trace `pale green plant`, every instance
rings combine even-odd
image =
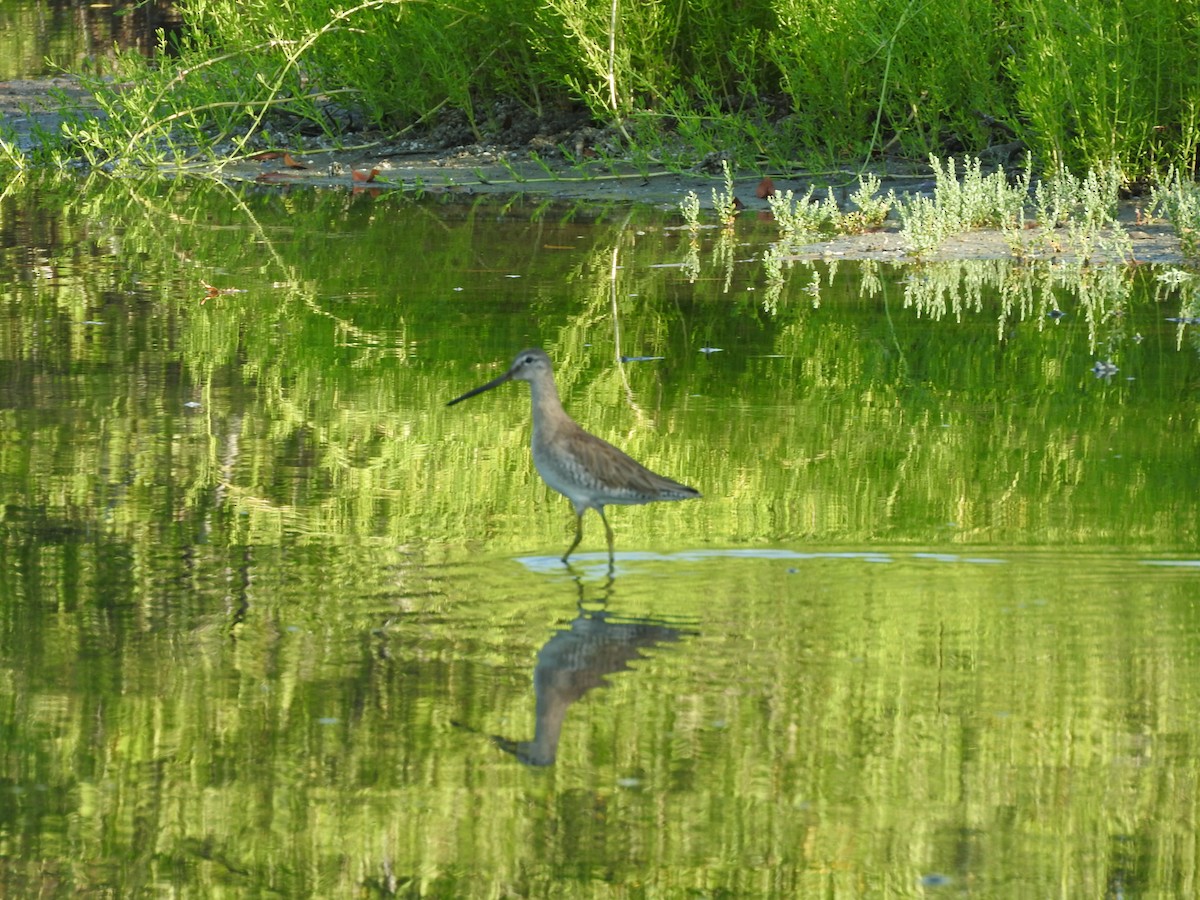
[[[719,192],[716,188],[712,188],[712,201],[718,219],[722,226],[728,229],[734,225],[738,212],[731,167],[727,160],[722,160],[722,165],[724,177],[724,189]]]
[[[814,199],[815,188],[810,186],[804,195],[797,198],[791,190],[770,195],[767,199],[774,218],[783,236],[789,240],[836,230],[835,225],[841,215],[840,210],[831,190],[824,199]]]
[[[1117,163],[1111,162],[1088,171],[1080,186],[1081,225],[1094,231],[1116,223],[1120,188],[1125,179]]]
[[[1132,254],[1132,244],[1127,234],[1118,227],[1117,216],[1120,186],[1125,178],[1116,162],[1089,171],[1082,179],[1061,167],[1039,180],[1033,190],[1034,216],[1042,228],[1035,240],[1056,252],[1068,251],[1083,259],[1089,259],[1097,253],[1128,259]]]
[[[688,229],[694,232],[698,231],[700,227],[700,201],[698,195],[693,191],[689,190],[679,204],[681,214]]]
[[[894,204],[894,194],[879,195],[880,181],[874,174],[860,177],[858,188],[849,197],[856,208],[845,213],[841,209],[830,187],[824,197],[817,199],[815,187],[810,187],[804,195],[797,198],[793,191],[772,194],[766,199],[783,236],[788,239],[823,234],[858,234],[881,227]]]
[[[1033,197],[1036,220],[1045,228],[1054,228],[1064,226],[1078,204],[1080,191],[1079,180],[1068,170],[1060,166],[1054,172],[1038,180],[1034,188]]]
[[[1002,167],[987,175],[983,174],[981,161],[977,158],[964,159],[962,178],[957,177],[955,159],[951,156],[944,164],[933,155],[930,161],[935,177],[934,202],[953,230],[961,231],[979,227],[999,227],[1022,219],[1024,207],[1028,197],[1029,176],[1027,167],[1024,176],[1011,186]]]
[[[893,194],[880,194],[881,181],[875,174],[860,175],[858,188],[849,196],[857,210],[844,216],[848,223],[853,223],[850,227],[843,226],[842,231],[865,231],[875,229],[882,226],[891,210],[894,198]]]
[[[1027,256],[1030,248],[1026,237],[1026,233],[1022,227],[1010,227],[1001,228],[1001,234],[1010,253],[1015,260],[1022,260]]]
[[[1129,261],[1135,260],[1132,236],[1126,230],[1114,222],[1112,226],[1100,233],[1097,244],[1100,254],[1107,259]]]
[[[1155,187],[1151,196],[1150,210],[1153,214],[1163,216],[1169,221],[1179,240],[1183,253],[1191,259],[1200,259],[1200,186],[1190,182],[1185,183],[1176,171],[1172,171],[1164,184]]]
[[[948,236],[981,227],[993,227],[1015,231],[1022,228],[1029,191],[1030,176],[1028,167],[1011,185],[1002,167],[987,175],[983,174],[981,161],[977,158],[964,160],[962,178],[958,174],[956,161],[952,157],[943,162],[935,156],[929,159],[935,176],[934,196],[916,195],[895,201],[901,221],[901,230],[912,253],[921,254],[933,249]]]
[[[904,198],[895,198],[895,205],[900,218],[901,225],[900,232],[911,254],[922,255],[934,249],[955,230],[951,225],[949,219],[941,212],[932,198],[919,194]]]

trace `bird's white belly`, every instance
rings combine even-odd
[[[533,456],[535,467],[543,480],[551,489],[567,497],[577,508],[585,508],[597,505],[595,492],[581,482],[581,473],[574,472],[560,459],[554,458],[543,449],[534,445]]]

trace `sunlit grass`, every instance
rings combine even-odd
[[[1191,177],[1200,143],[1200,33],[1189,10],[1170,0],[1149,0],[1135,9],[1087,0],[1084,11],[1043,0],[1017,0],[1003,6],[947,0],[723,0],[702,4],[585,3],[580,0],[469,0],[451,5],[403,0],[370,0],[333,7],[307,0],[286,4],[191,0],[182,6],[188,37],[149,60],[122,55],[109,77],[88,80],[104,115],[68,129],[76,152],[95,164],[120,160],[145,165],[222,159],[268,147],[337,142],[368,129],[391,135],[413,128],[459,122],[473,141],[488,139],[516,109],[541,117],[569,107],[584,108],[609,135],[597,152],[679,170],[717,153],[737,167],[786,172],[804,164],[873,164],[955,154],[1006,161],[1025,148],[1040,170],[1082,172],[1115,162],[1130,177],[1153,176],[1171,166]]]

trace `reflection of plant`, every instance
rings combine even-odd
[[[763,298],[763,307],[766,312],[773,315],[778,311],[778,307],[786,281],[785,266],[791,266],[791,260],[784,257],[785,253],[780,244],[772,244],[763,254],[763,266],[766,277]]]
[[[700,265],[699,242],[694,232],[690,237],[688,243],[688,249],[681,266],[682,270],[689,282],[694,284],[699,276],[701,267]]]
[[[47,92],[49,98],[53,100],[60,125],[48,128],[27,104],[21,104],[21,111],[26,121],[26,133],[20,138],[15,130],[7,124],[0,124],[0,172],[19,171],[38,166],[61,169],[66,166],[73,150],[65,135],[87,117],[76,101],[71,99],[63,90],[55,88]]]
[[[1180,347],[1188,327],[1192,326],[1191,333],[1193,342],[1200,342],[1200,330],[1194,326],[1200,326],[1200,276],[1178,268],[1171,268],[1156,275],[1155,298],[1156,302],[1163,303],[1171,299],[1170,294],[1179,293],[1179,315],[1169,319],[1178,324],[1177,343]]]
[[[729,229],[723,229],[719,234],[713,247],[714,263],[723,273],[723,288],[722,292],[727,294],[731,289],[735,265],[735,251],[736,247],[733,232]]]
[[[821,281],[820,272],[814,268],[813,272],[808,284],[804,288],[805,292],[810,295],[813,309],[818,309],[822,303],[820,299]]]
[[[809,270],[811,275],[802,290],[809,297],[812,309],[819,309],[821,305],[821,291],[822,277],[820,265],[813,260],[799,259],[789,256],[783,244],[773,244],[763,255],[764,268],[767,275],[763,297],[763,310],[773,316],[778,313],[783,290],[787,283],[786,272],[796,265]],[[824,266],[827,273],[827,284],[832,287],[837,271],[836,262],[830,262]]]
[[[1068,263],[1031,260],[1024,265],[1016,266],[1006,259],[933,261],[919,264],[904,282],[904,307],[913,309],[918,315],[937,320],[948,316],[960,321],[966,313],[980,313],[994,295],[999,297],[997,332],[1002,339],[1014,321],[1034,320],[1040,330],[1061,317],[1060,305],[1064,296],[1073,298],[1071,315],[1080,316],[1086,324],[1090,351],[1102,345],[1110,354],[1119,340],[1115,329],[1130,301],[1132,276],[1130,268],[1118,266],[1091,266],[1081,258]]]

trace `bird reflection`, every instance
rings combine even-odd
[[[653,618],[620,617],[607,612],[605,602],[597,609],[588,609],[582,598],[582,585],[579,581],[578,614],[569,626],[554,633],[538,653],[533,677],[536,700],[535,734],[532,741],[514,741],[497,735],[492,737],[497,746],[530,766],[549,766],[555,762],[561,730],[569,708],[593,688],[607,685],[605,675],[630,669],[629,662],[646,656],[644,652],[662,643],[673,642],[699,633],[668,620]]]

